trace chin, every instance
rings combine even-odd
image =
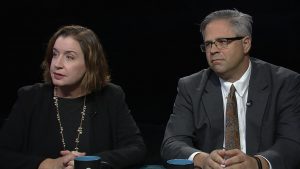
[[[223,66],[219,64],[215,64],[211,65],[211,67],[214,71],[219,72],[225,71],[224,70],[224,66]]]
[[[52,80],[52,82],[54,86],[59,86],[57,87],[62,86],[63,86],[65,85],[61,82],[58,82],[54,80],[53,82]]]

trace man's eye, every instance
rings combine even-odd
[[[212,42],[206,42],[204,43],[205,47],[209,47]]]
[[[228,42],[228,40],[226,39],[217,39],[216,41],[221,44],[227,44]]]

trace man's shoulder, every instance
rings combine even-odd
[[[185,82],[188,83],[193,82],[197,82],[201,81],[205,79],[207,79],[207,78],[211,72],[211,69],[207,68],[208,69],[203,69],[195,73],[185,76],[180,78],[179,81]]]
[[[282,66],[276,65],[266,61],[254,58],[251,58],[251,59],[254,69],[257,69],[257,72],[263,73],[263,72],[271,74],[274,78],[285,78],[289,76],[299,76],[299,73],[296,72],[288,68]]]

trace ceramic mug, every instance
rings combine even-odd
[[[194,166],[193,161],[186,159],[170,159],[172,160],[168,160],[166,166],[167,169],[194,169]]]
[[[101,157],[97,156],[79,156],[81,157],[76,157],[74,160],[74,169],[100,169],[101,167]]]

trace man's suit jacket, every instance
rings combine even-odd
[[[61,157],[59,153],[62,149],[62,144],[59,127],[56,117],[56,113],[53,101],[53,86],[46,84],[34,84],[36,85],[22,87],[18,92],[18,98],[12,109],[11,113],[8,120],[3,127],[0,133],[0,169],[32,169],[37,168],[41,161],[47,158],[56,158]],[[130,167],[136,164],[142,163],[146,154],[146,148],[137,126],[127,107],[123,90],[118,86],[111,83],[102,89],[87,95],[86,100],[87,107],[90,111],[86,112],[85,121],[90,121],[88,131],[84,127],[83,131],[88,133],[88,144],[90,148],[86,155],[98,155],[105,161],[111,164],[116,169]]]
[[[282,67],[276,66],[251,57],[252,68],[249,85],[248,94],[248,102],[251,103],[247,108],[246,117],[246,153],[250,155],[258,154],[262,155],[268,159],[274,169],[295,169],[300,167],[299,163],[300,159],[300,75],[297,73]],[[173,110],[166,128],[165,135],[162,145],[161,152],[163,159],[183,158],[187,158],[193,153],[198,151],[210,152],[216,149],[221,149],[223,145],[224,133],[224,113],[221,86],[218,76],[209,68],[180,79],[178,83],[178,93],[174,105]]]

